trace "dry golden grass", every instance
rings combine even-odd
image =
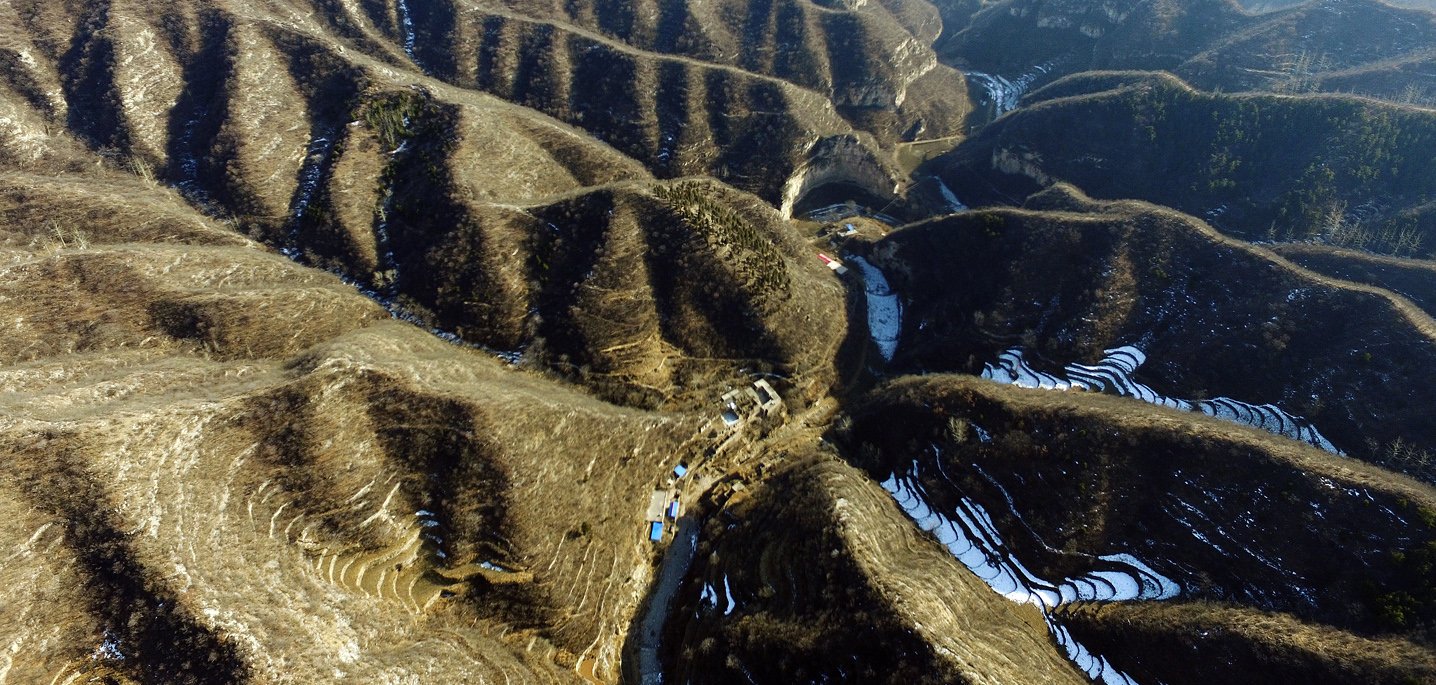
[[[14,240],[0,312],[12,328],[0,343],[0,403],[7,407],[0,434],[10,467],[0,486],[7,515],[0,572],[9,584],[6,631],[8,676],[22,682],[108,673],[120,679],[214,682],[247,676],[257,682],[321,682],[339,678],[567,681],[577,678],[562,665],[580,656],[604,678],[616,675],[624,628],[642,596],[650,555],[639,526],[650,489],[680,459],[696,459],[705,442],[693,441],[706,417],[625,411],[390,319],[381,308],[329,274],[308,270],[177,209],[151,232],[134,231],[127,213],[168,206],[170,195],[155,189],[106,196],[104,179],[90,188],[80,178],[39,180],[25,189],[43,198],[88,197],[69,225],[95,238],[86,245]],[[175,630],[181,641],[165,656],[110,608],[117,602],[142,625]],[[420,508],[436,512],[443,543],[420,537]],[[33,207],[16,203],[7,228],[22,238]],[[489,560],[520,572],[508,578],[472,567]],[[111,200],[118,209],[109,216],[95,210]]]
[[[19,172],[0,173],[0,220],[5,232],[0,235],[0,244],[8,248],[45,248],[64,249],[71,246],[123,243],[153,243],[259,247],[234,232],[232,227],[195,213],[177,194],[162,192],[131,176],[118,174],[97,176],[92,174],[44,175]]]
[[[379,323],[315,348],[296,361],[209,363],[195,346],[174,345],[161,357],[116,350],[94,350],[72,364],[64,351],[51,351],[46,361],[6,370],[15,381],[5,399],[23,408],[1,427],[12,463],[36,465],[8,476],[0,492],[21,493],[32,506],[80,485],[71,477],[34,472],[60,453],[91,475],[98,510],[110,516],[97,530],[129,533],[123,559],[132,580],[70,582],[52,573],[11,577],[26,597],[42,591],[35,578],[83,592],[86,601],[105,601],[128,582],[142,582],[154,606],[182,596],[184,621],[235,650],[236,660],[263,682],[330,680],[338,670],[367,680],[413,673],[464,679],[550,669],[559,648],[590,656],[606,674],[615,672],[623,628],[642,594],[640,580],[649,555],[638,526],[650,486],[679,459],[697,457],[681,444],[698,430],[696,419],[629,413],[502,368],[498,362],[435,340],[407,324]],[[46,632],[74,621],[45,615],[16,627],[26,655],[12,676],[35,678],[57,659],[87,659],[110,618],[97,616],[98,627],[35,644]],[[486,580],[457,585],[455,600],[435,599],[444,581],[426,576],[428,570],[488,560],[526,572],[512,590],[489,590]],[[6,546],[22,556],[32,534],[47,522],[58,531],[77,524],[70,511],[43,507],[33,526],[18,518]],[[422,507],[441,515],[447,560],[428,542],[415,546]],[[116,647],[129,659],[111,666],[137,678],[157,667],[134,640]],[[249,330],[273,324],[217,311],[215,321]],[[499,639],[507,624],[546,638],[513,645]],[[280,313],[303,305],[292,296],[275,304]],[[196,673],[216,677],[226,666],[213,664]],[[39,556],[64,565],[65,552]],[[7,563],[6,574],[30,573]]]
[[[3,584],[0,679],[46,682],[560,682],[618,679],[623,642],[652,577],[653,549],[641,534],[645,503],[678,461],[775,459],[818,427],[796,426],[767,446],[715,433],[712,400],[725,388],[771,373],[793,407],[827,395],[847,321],[844,288],[772,206],[798,168],[822,166],[823,141],[846,140],[871,177],[891,181],[895,145],[905,133],[939,141],[906,146],[907,160],[954,140],[970,105],[961,76],[935,61],[938,12],[926,2],[882,2],[835,9],[809,3],[637,3],[628,23],[603,3],[428,3],[407,56],[397,3],[118,0],[97,4],[21,0],[0,8],[0,455],[0,580]],[[835,569],[902,640],[943,672],[975,682],[1076,681],[1036,619],[997,597],[906,522],[879,489],[848,467],[825,461],[803,474],[815,536],[770,544],[757,565],[768,588],[807,574],[820,598],[830,589],[813,573]],[[1310,473],[1430,501],[1425,487],[1262,441],[1260,435],[1137,413],[1132,424],[1249,445]],[[675,184],[698,185],[707,216],[742,225],[746,242],[719,236],[663,199]],[[524,369],[391,318],[385,307],[474,343],[524,354]],[[379,292],[381,305],[331,274],[300,266],[267,248],[278,248]],[[761,29],[756,41],[732,29],[739,15]],[[823,533],[840,552],[802,546]]]
[[[1436,261],[1396,258],[1354,250],[1318,244],[1277,244],[1270,246],[1272,250],[1292,262],[1331,277],[1353,282],[1359,282],[1401,294],[1428,314],[1436,310]]]

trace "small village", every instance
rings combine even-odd
[[[677,463],[663,484],[652,492],[645,515],[644,532],[650,543],[661,543],[672,536],[675,523],[685,511],[684,496],[689,493],[690,497],[699,497],[726,474],[706,468],[715,455],[722,453],[723,448],[742,437],[745,429],[752,422],[778,417],[785,409],[781,394],[765,379],[759,379],[748,385],[729,390],[720,397],[716,420],[722,426],[720,442],[707,452],[702,462],[697,464]],[[728,486],[733,490],[741,492],[743,485],[736,481]]]

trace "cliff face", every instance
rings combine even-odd
[[[782,197],[780,212],[786,217],[792,217],[795,205],[811,191],[830,184],[845,184],[854,186],[878,198],[894,198],[899,190],[899,182],[891,169],[873,156],[871,149],[854,135],[820,140],[809,150],[806,162],[790,177]]]

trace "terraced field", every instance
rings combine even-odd
[[[1151,404],[1197,412],[1265,430],[1302,441],[1332,452],[1340,452],[1310,424],[1272,405],[1252,405],[1225,397],[1193,402],[1167,397],[1142,384],[1132,381],[1131,376],[1147,359],[1136,347],[1127,346],[1104,351],[1105,357],[1093,366],[1073,364],[1065,368],[1066,379],[1032,369],[1023,359],[1021,350],[1015,349],[1000,354],[997,365],[985,364],[980,377],[1025,388],[1106,392],[1121,396],[1132,397]]]

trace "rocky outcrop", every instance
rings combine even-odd
[[[850,135],[822,139],[813,144],[807,152],[805,162],[797,168],[785,186],[779,211],[786,217],[791,217],[794,207],[811,191],[830,184],[845,184],[854,186],[878,198],[895,198],[901,189],[894,169],[873,154],[871,146],[864,145],[860,137]]]

